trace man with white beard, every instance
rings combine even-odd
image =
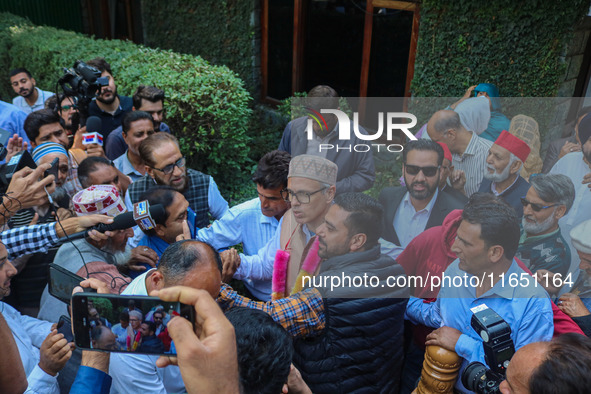
[[[503,131],[489,150],[486,161],[487,167],[481,184],[478,192],[491,193],[502,198],[506,202],[515,209],[518,217],[523,216],[523,209],[521,199],[528,191],[529,185],[527,181],[519,175],[522,167],[530,152],[530,148],[525,142],[506,131]]]
[[[572,182],[566,175],[552,174],[540,174],[530,178],[531,186],[525,196],[521,199],[523,206],[522,232],[516,256],[524,262],[533,273],[543,269],[553,273],[560,273],[564,279],[568,272],[571,260],[571,256],[568,244],[563,237],[558,223],[559,219],[566,215],[572,206],[575,195],[575,190]],[[537,274],[542,275],[545,270]]]

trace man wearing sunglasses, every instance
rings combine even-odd
[[[527,181],[520,176],[520,172],[531,150],[529,146],[523,141],[504,130],[499,136],[489,150],[486,161],[487,167],[484,175],[484,179],[480,185],[479,192],[486,193],[491,193],[502,198],[507,203],[514,208],[519,217],[523,216],[523,207],[520,198],[524,196],[529,190],[529,185]]]
[[[196,215],[195,225],[200,228],[209,226],[209,214],[216,219],[220,218],[228,211],[228,203],[221,195],[215,182],[212,177],[195,170],[186,168],[186,161],[180,151],[177,139],[169,133],[157,132],[144,139],[139,146],[140,157],[145,164],[146,175],[132,183],[128,188],[125,198],[126,206],[132,209],[134,203],[140,201],[140,196],[154,185],[166,185],[183,194]]]
[[[569,270],[571,259],[571,253],[567,242],[562,235],[558,220],[568,213],[573,203],[575,192],[573,183],[567,176],[556,174],[539,174],[530,178],[531,186],[525,196],[521,198],[523,209],[522,230],[518,250],[516,256],[525,263],[528,268],[534,273],[540,270],[546,270],[552,273],[560,273],[564,279]]]
[[[464,205],[464,201],[448,193],[442,193],[438,190],[444,154],[442,147],[434,141],[421,139],[416,141],[410,141],[404,146],[403,155],[403,175],[406,186],[391,187],[383,189],[380,195],[379,200],[385,208],[385,226],[382,237],[388,241],[404,248],[416,236],[428,228],[441,225],[448,213],[455,209],[461,209]]]

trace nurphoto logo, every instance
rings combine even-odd
[[[308,117],[306,129],[307,139],[311,141],[314,137],[314,123],[319,129],[329,133],[328,123],[322,114],[331,114],[336,117],[338,126],[338,140],[351,140],[351,123],[353,126],[353,133],[359,140],[366,141],[375,141],[383,137],[385,131],[386,140],[393,143],[365,143],[353,144],[349,146],[341,146],[323,143],[319,144],[319,152],[331,150],[346,150],[352,152],[368,152],[372,146],[377,148],[378,153],[382,148],[394,153],[403,151],[403,145],[394,142],[393,133],[396,130],[400,130],[411,140],[417,140],[413,133],[409,130],[417,124],[417,119],[413,114],[404,112],[378,112],[378,129],[374,134],[370,134],[363,132],[359,125],[359,116],[358,112],[353,112],[353,122],[351,122],[349,117],[345,112],[335,109],[321,109],[317,111],[307,106]],[[409,123],[397,123],[401,119],[410,119]],[[384,127],[384,118],[386,119]]]

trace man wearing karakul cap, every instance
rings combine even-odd
[[[520,171],[530,152],[529,146],[523,141],[504,130],[499,136],[489,150],[486,162],[487,168],[478,192],[490,193],[500,197],[515,209],[519,217],[523,216],[523,207],[520,199],[525,196],[529,189],[529,184],[525,179],[520,176]]]
[[[276,232],[272,239],[255,255],[250,256],[240,255],[241,263],[234,275],[236,279],[250,278],[260,280],[269,280],[278,276],[285,280],[285,284],[279,289],[273,289],[275,298],[280,298],[291,293],[305,258],[309,255],[309,263],[316,268],[319,261],[316,250],[318,246],[315,235],[317,227],[323,223],[325,216],[333,201],[338,170],[337,165],[326,159],[310,155],[302,155],[292,158],[290,163],[287,188],[282,193],[282,197],[291,202],[291,209],[286,212],[280,222]],[[282,272],[274,272],[274,268],[277,264],[283,266]],[[271,289],[259,289],[271,295]]]

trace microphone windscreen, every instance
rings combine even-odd
[[[100,118],[96,116],[89,116],[86,122],[86,132],[89,133],[95,132],[102,133],[102,122]]]
[[[161,225],[165,224],[166,220],[166,212],[162,204],[156,204],[158,205],[154,205],[149,208],[150,214],[152,218],[157,224],[161,224]]]

